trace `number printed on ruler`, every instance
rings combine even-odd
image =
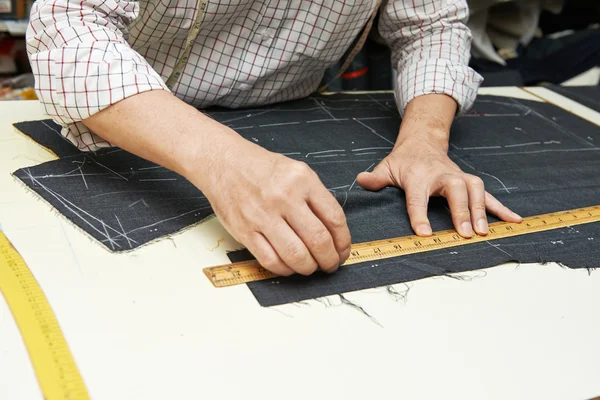
[[[476,234],[470,239],[466,239],[457,234],[455,230],[448,230],[434,233],[429,237],[410,236],[353,244],[350,256],[343,266],[364,262],[385,259],[405,255],[437,250],[476,243],[529,234],[576,225],[591,223],[600,221],[600,206],[592,206],[583,208],[535,216],[527,217],[520,223],[497,222],[489,225],[489,234],[485,236],[480,236]],[[259,280],[271,278],[276,276],[261,266],[254,260],[206,268],[204,270],[205,274],[215,287],[224,287]]]

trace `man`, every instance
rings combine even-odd
[[[351,241],[343,210],[307,165],[268,151],[240,137],[237,133],[196,110],[213,105],[240,107],[262,105],[306,96],[316,90],[326,68],[343,56],[379,4],[373,0],[149,0],[144,2],[113,0],[38,0],[33,6],[27,40],[32,67],[37,78],[36,89],[48,115],[63,125],[63,135],[83,149],[92,150],[113,144],[173,170],[187,178],[205,194],[226,229],[252,252],[261,264],[277,274],[310,274],[319,267],[331,273],[349,256]],[[372,172],[360,173],[356,182],[369,191],[392,185],[405,189],[411,225],[417,234],[425,236],[432,234],[427,215],[427,201],[432,194],[447,197],[456,230],[465,237],[487,233],[486,209],[508,222],[521,219],[484,191],[482,179],[462,172],[447,156],[449,130],[455,114],[472,106],[481,78],[468,67],[470,33],[464,24],[469,12],[464,0],[390,0],[382,4],[379,31],[391,47],[399,78],[396,93],[399,112],[404,116],[394,150]],[[171,95],[164,81],[173,83]]]

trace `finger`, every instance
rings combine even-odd
[[[473,236],[473,232],[469,209],[469,197],[466,184],[463,179],[457,176],[450,176],[442,182],[443,187],[441,192],[448,202],[452,216],[454,225],[458,233],[465,238],[469,238]]]
[[[342,263],[350,256],[351,238],[349,229],[346,221],[346,217],[341,207],[333,195],[323,187],[313,191],[308,199],[308,205],[314,214],[322,223],[328,231],[333,239],[333,243],[338,254],[338,264]]]
[[[486,201],[484,183],[480,178],[472,175],[468,175],[465,179],[467,187],[472,226],[479,235],[487,235],[489,231],[486,213]]]
[[[321,220],[320,220],[307,205],[299,209],[294,210],[286,219],[291,228],[293,229],[306,246],[322,270],[330,273],[335,271],[339,267],[340,257],[334,244],[332,236]]]
[[[373,191],[377,191],[387,186],[393,185],[393,180],[390,174],[389,168],[383,163],[378,164],[372,172],[362,172],[357,176],[356,181],[360,186],[367,190]]]
[[[275,220],[277,221],[266,223],[262,232],[265,237],[279,256],[287,266],[296,272],[303,275],[311,275],[318,267],[316,260],[312,256],[306,246],[293,229],[289,226],[287,222],[282,219]]]
[[[264,268],[278,275],[285,276],[291,275],[295,272],[284,263],[270,244],[262,234],[255,231],[245,245],[250,252]]]
[[[493,196],[486,192],[486,204],[487,210],[491,213],[495,215],[502,220],[508,222],[522,222],[523,218],[509,209]]]
[[[429,199],[429,191],[427,187],[420,183],[415,182],[411,183],[407,183],[405,189],[407,209],[412,228],[417,235],[422,236],[430,236],[432,233],[431,225],[427,216],[428,203]]]

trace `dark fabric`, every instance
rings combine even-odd
[[[600,65],[600,29],[589,29],[554,39],[546,37],[535,39],[526,47],[519,50],[519,59],[508,60],[508,68],[518,68],[526,85],[531,85],[543,82],[559,84]]]
[[[552,105],[498,97],[481,96],[470,113],[456,120],[452,130],[450,156],[461,168],[482,178],[488,190],[507,205],[525,216],[600,204],[600,149],[594,144],[600,142],[600,128]],[[305,99],[255,110],[210,110],[209,115],[239,131],[244,137],[272,150],[306,162],[314,169],[345,210],[354,242],[411,235],[403,192],[395,188],[388,188],[376,193],[365,191],[354,182],[358,172],[372,169],[391,149],[400,121],[391,94],[339,95]],[[182,177],[118,149],[108,149],[94,154],[79,154],[14,172],[16,176],[82,229],[114,251],[127,250],[182,229],[208,216],[212,212],[205,198]],[[558,261],[575,268],[594,267],[600,265],[600,223],[510,239],[346,267],[330,276],[280,278],[248,285],[260,303],[267,306],[418,279],[428,276],[485,268],[508,260],[529,261]],[[451,228],[451,219],[444,200],[432,199],[429,214],[434,231]],[[62,140],[55,131],[40,123],[27,127],[58,142]]]
[[[600,29],[588,29],[554,39],[549,37],[535,38],[528,46],[519,48],[517,58],[507,60],[506,66],[491,61],[474,58],[470,59],[470,66],[484,77],[483,86],[511,86],[534,85],[540,83],[550,83],[559,84],[600,65]]]
[[[593,24],[600,23],[600,2],[587,0],[565,0],[563,9],[559,14],[555,14],[546,10],[542,11],[540,18],[539,25],[544,34],[549,34],[572,29],[577,30],[584,29]]]
[[[14,124],[15,127],[22,132],[26,132],[27,135],[36,142],[50,150],[60,158],[67,156],[76,155],[82,153],[73,144],[60,135],[61,127],[53,122],[51,119],[46,121],[27,121]]]
[[[79,153],[33,167],[15,171],[16,176],[79,227],[110,250],[116,252],[130,250],[170,233],[176,232],[203,219],[213,213],[207,200],[194,186],[177,174],[119,149],[106,149],[95,153]],[[60,139],[44,125],[36,125],[37,134],[54,135],[57,145]],[[57,149],[51,145],[51,151]]]
[[[307,277],[297,275],[283,279],[279,278],[249,283],[248,285],[261,305],[266,307],[336,294],[384,286],[396,283],[412,281],[428,277],[471,271],[494,266],[511,261],[518,261],[523,263],[555,261],[572,268],[596,267],[600,266],[600,227],[591,225],[536,234],[519,238],[507,239],[465,246],[458,248],[419,254],[340,268],[335,274],[329,275],[322,273]]]
[[[524,86],[523,78],[518,69],[511,69],[492,61],[472,57],[470,61],[469,66],[479,73],[484,79],[481,86],[486,87],[515,86]]]
[[[594,110],[600,113],[600,86],[585,86],[579,87],[563,86],[553,85],[548,88],[581,104]]]

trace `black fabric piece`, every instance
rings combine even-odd
[[[486,87],[513,86],[523,86],[524,82],[520,72],[516,69],[511,69],[495,62],[483,59],[472,57],[470,61],[469,66],[479,73],[484,79],[481,86]]]
[[[593,24],[600,23],[600,2],[587,0],[566,0],[560,13],[556,14],[543,10],[540,16],[539,26],[545,35],[572,29],[577,30],[584,29]]]
[[[318,273],[307,277],[296,275],[282,279],[278,278],[262,281],[252,282],[248,285],[262,306],[266,307],[321,297],[327,295],[337,294],[416,280],[428,277],[460,273],[494,266],[511,261],[518,261],[523,263],[555,261],[572,268],[600,266],[599,227],[590,225],[530,235],[520,238],[504,239],[487,243],[482,243],[446,250],[412,255],[340,268],[335,274]]]
[[[487,60],[474,58],[470,59],[470,66],[484,77],[483,86],[514,86],[533,85],[540,83],[548,83],[559,84],[600,65],[600,29],[588,29],[557,38],[542,37],[533,39],[526,47],[521,46],[517,49],[518,57],[506,61],[506,66]]]
[[[600,113],[600,86],[584,86],[580,87],[564,86],[553,85],[548,88],[585,106],[594,110]]]
[[[45,163],[34,167],[18,170],[13,174],[63,214],[76,225],[109,249],[116,252],[130,250],[167,234],[179,231],[200,221],[213,213],[207,200],[194,186],[177,174],[119,149],[107,149],[94,153],[81,153]]]
[[[72,143],[67,140],[60,134],[61,126],[58,125],[51,120],[47,120],[45,121],[30,121],[15,123],[14,126],[19,130],[26,133],[33,140],[50,150],[59,157],[63,157],[81,154],[81,151],[76,148]]]
[[[519,49],[519,58],[506,61],[508,68],[519,70],[526,85],[532,85],[544,82],[559,84],[600,65],[600,30],[594,29],[589,29],[577,32],[570,35],[560,37],[555,39],[546,37],[536,38],[527,46]]]
[[[523,78],[521,73],[515,70],[505,70],[507,71],[495,72],[485,72],[481,74],[484,80],[481,86],[483,87],[520,86],[524,86]]]
[[[488,191],[517,212],[525,216],[600,204],[600,128],[550,104],[482,95],[471,111],[455,121],[451,136],[450,157],[467,172],[482,177]],[[354,180],[359,172],[372,169],[391,150],[400,122],[392,94],[318,96],[269,107],[249,110],[208,110],[210,116],[235,129],[247,139],[310,165],[344,208],[354,242],[412,235],[401,189],[388,188],[376,193],[363,190]],[[14,172],[16,176],[73,222],[112,251],[130,250],[159,237],[173,233],[199,221],[213,212],[202,194],[180,176],[114,147],[94,154],[81,153]],[[450,273],[485,268],[507,261],[557,261],[574,268],[597,267],[600,263],[600,224],[592,224],[520,237],[345,267],[335,274],[273,279],[248,285],[262,306],[268,306]],[[431,200],[429,216],[434,230],[450,229],[453,225],[444,199]],[[34,130],[49,142],[58,143],[64,140],[46,124],[29,124],[25,133]]]

